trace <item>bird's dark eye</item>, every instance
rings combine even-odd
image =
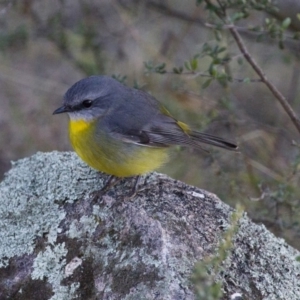
[[[82,105],[86,108],[92,107],[91,106],[92,104],[92,100],[84,100],[82,103]]]

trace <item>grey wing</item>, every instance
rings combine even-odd
[[[191,136],[184,132],[180,126],[178,125],[176,120],[160,113],[155,115],[145,124],[141,124],[140,123],[141,127],[137,127],[135,122],[130,128],[118,127],[118,130],[114,130],[111,134],[116,138],[128,143],[132,143],[137,144],[142,146],[155,147],[167,147],[173,145],[180,145],[193,147],[203,149],[200,145],[195,142]]]
[[[154,147],[167,147],[173,145],[179,145],[192,147],[204,150],[202,144],[208,144],[230,150],[235,150],[238,148],[234,143],[215,136],[191,130],[187,132],[180,127],[178,121],[170,116],[162,113],[160,103],[154,98],[145,92],[134,90],[130,98],[134,100],[130,101],[126,101],[122,102],[122,107],[106,118],[106,124],[111,136],[124,142],[136,144],[143,146]]]
[[[126,123],[126,126],[119,126],[115,127],[113,131],[111,131],[111,135],[116,138],[128,143],[132,143],[137,144],[142,146],[155,147],[165,147],[175,144],[174,137],[179,135],[181,133],[170,135],[169,139],[166,130],[167,126],[171,127],[173,124],[171,123],[177,124],[171,119],[163,123],[157,122],[157,116],[155,116],[148,122],[136,122],[137,120],[133,123],[130,124]],[[174,136],[173,139],[171,136]]]
[[[144,125],[142,129],[131,129],[124,132],[113,132],[114,136],[126,142],[137,144],[150,147],[166,147],[172,145],[181,145],[205,150],[202,146],[203,144],[207,144],[221,148],[236,151],[238,147],[235,143],[216,136],[192,130],[187,133],[179,126],[176,120],[168,116],[161,114],[154,117],[148,124]]]
[[[161,104],[152,96],[140,90],[130,90],[130,94],[127,94],[123,101],[120,101],[119,107],[110,112],[111,114],[106,115],[104,120],[102,120],[100,126],[104,126],[106,132],[109,132],[110,136],[116,139],[124,141],[124,142],[137,144],[142,146],[155,147],[165,147],[176,144],[185,144],[192,143],[191,139],[183,131],[177,124],[175,119],[162,113],[161,112]]]

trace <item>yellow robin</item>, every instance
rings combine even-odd
[[[140,175],[156,169],[168,161],[170,146],[179,145],[201,149],[201,144],[208,144],[230,150],[237,150],[237,144],[212,135],[196,131],[186,124],[175,119],[160,102],[146,92],[125,86],[116,80],[106,76],[91,76],[75,83],[65,94],[62,106],[54,111],[53,114],[68,113],[70,118],[69,129],[69,135],[73,148],[83,161],[95,169],[119,177],[126,177]]]

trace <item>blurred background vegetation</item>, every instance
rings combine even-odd
[[[104,74],[112,76],[130,86],[141,88],[149,92],[166,105],[173,115],[200,130],[239,142],[240,154],[212,148],[209,154],[189,149],[175,148],[171,161],[159,171],[185,182],[209,190],[231,205],[241,204],[255,222],[263,223],[278,236],[285,238],[290,244],[300,249],[299,168],[299,132],[274,96],[244,58],[225,21],[229,20],[234,23],[250,54],[264,71],[269,79],[288,100],[296,113],[300,112],[299,77],[299,44],[298,38],[300,9],[297,1],[275,1],[279,9],[274,9],[272,1],[212,1],[188,0],[157,1],[139,0],[46,0],[42,1],[34,0],[12,1],[1,1],[0,14],[0,178],[10,167],[10,162],[33,154],[38,151],[71,150],[67,132],[67,116],[52,116],[52,112],[61,104],[64,92],[76,81],[91,74]],[[228,15],[222,20],[218,11],[221,7]]]

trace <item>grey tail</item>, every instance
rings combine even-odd
[[[196,144],[201,143],[203,143],[222,148],[233,151],[237,151],[238,150],[238,146],[234,142],[226,140],[222,139],[224,138],[216,137],[216,136],[200,132],[194,131],[192,131],[189,135]]]

